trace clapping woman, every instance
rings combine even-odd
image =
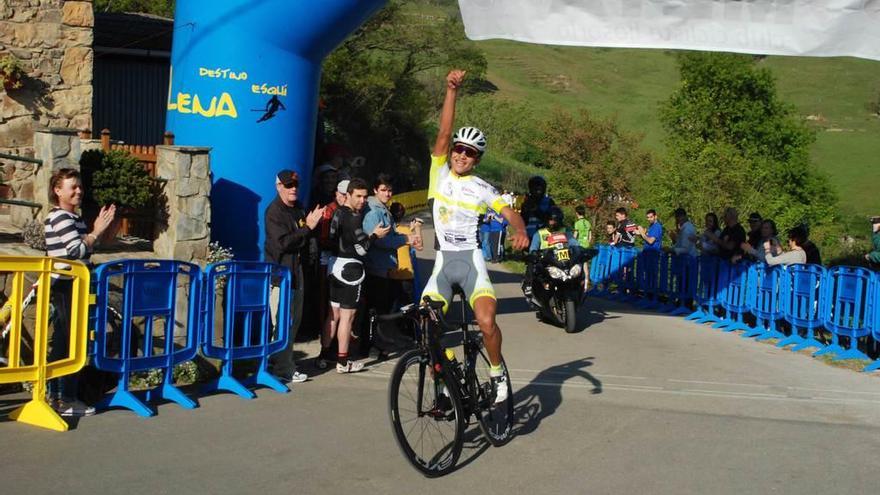
[[[46,217],[44,229],[45,233],[47,256],[88,263],[91,254],[101,238],[114,222],[116,209],[115,205],[105,206],[101,208],[92,230],[88,231],[85,223],[76,212],[82,203],[83,191],[79,171],[68,168],[63,168],[54,172],[50,179],[50,200],[54,206]],[[51,363],[69,356],[73,281],[69,277],[53,274],[53,282],[50,292],[55,314],[48,358]],[[50,399],[53,407],[61,416],[85,416],[94,414],[94,408],[86,405],[77,399],[77,375],[73,374],[50,381],[49,386]]]

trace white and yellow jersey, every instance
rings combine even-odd
[[[448,251],[461,251],[479,249],[479,222],[489,207],[499,212],[508,205],[494,187],[475,175],[458,176],[452,171],[447,161],[447,156],[432,156],[428,197],[433,200],[433,216],[435,233],[441,250]]]

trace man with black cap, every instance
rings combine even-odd
[[[289,268],[292,275],[291,322],[289,344],[285,349],[272,356],[272,372],[285,382],[299,383],[308,380],[308,375],[297,371],[293,358],[293,345],[299,325],[302,320],[304,287],[301,255],[308,245],[309,237],[320,221],[324,211],[324,207],[317,207],[306,215],[298,200],[299,180],[296,172],[285,169],[277,173],[275,181],[278,195],[267,208],[265,212],[265,241],[264,256],[266,261],[275,263]],[[272,326],[276,326],[277,306],[280,299],[279,287],[273,284],[270,300]]]
[[[865,259],[874,265],[880,265],[880,216],[875,216],[871,218],[872,228],[872,238],[873,250],[869,253],[865,255]]]

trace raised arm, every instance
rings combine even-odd
[[[457,95],[466,73],[466,71],[458,70],[451,70],[446,77],[446,92],[441,113],[438,132],[432,154],[434,156],[444,156],[448,154],[453,131],[455,115],[455,107]]]

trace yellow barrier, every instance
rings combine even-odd
[[[407,215],[420,211],[427,208],[427,190],[420,190],[416,191],[412,191],[394,195],[391,201],[401,203],[406,210]]]
[[[11,304],[8,355],[8,366],[0,369],[0,383],[34,382],[32,400],[10,413],[9,418],[25,423],[58,431],[67,431],[68,425],[46,402],[47,380],[75,373],[84,367],[87,356],[87,335],[90,274],[88,268],[81,263],[46,257],[32,257],[0,256],[0,272],[12,272],[12,289],[9,300]],[[51,277],[53,273],[73,278],[72,291],[70,341],[68,357],[54,362],[48,362],[48,348]],[[38,277],[36,297],[34,301],[36,312],[33,340],[34,359],[32,364],[24,366],[21,362],[22,321],[24,310],[22,303],[25,296],[25,273],[36,273]]]

